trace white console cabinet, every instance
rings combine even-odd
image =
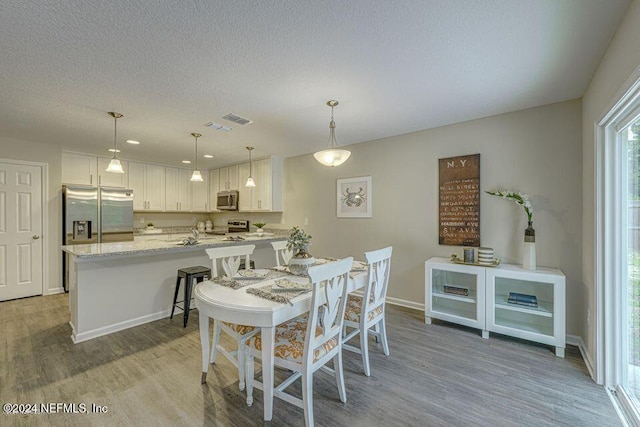
[[[497,267],[485,267],[456,264],[445,258],[431,258],[425,264],[425,323],[431,323],[431,317],[471,327],[481,329],[483,338],[489,338],[489,333],[493,332],[554,346],[557,357],[564,357],[565,343],[565,277],[562,272],[556,269],[542,268],[532,271],[524,269],[520,266],[504,264]],[[538,303],[537,308],[508,303],[507,299],[510,292],[536,296]],[[445,285],[465,290],[468,295],[462,295],[444,292]]]

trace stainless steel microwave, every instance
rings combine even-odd
[[[234,211],[238,210],[238,204],[239,192],[236,190],[229,191],[223,191],[217,193],[217,199],[216,206],[218,210],[227,210]]]

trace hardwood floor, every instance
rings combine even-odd
[[[424,324],[421,312],[388,305],[387,326],[391,354],[387,359],[374,342],[370,340],[372,377],[363,376],[359,354],[344,352],[344,362],[347,404],[340,403],[334,378],[323,372],[316,373],[314,380],[314,412],[318,426],[551,426],[612,426],[621,425],[604,389],[591,380],[577,348],[568,346],[565,359],[556,358],[549,347],[495,335],[484,341],[477,331],[443,323]],[[237,390],[237,370],[222,356],[210,369],[207,384],[200,385],[200,348],[196,310],[192,312],[187,329],[183,329],[181,316],[165,319],[75,345],[71,342],[66,294],[0,302],[0,396],[3,403],[70,403],[107,406],[108,412],[83,414],[0,415],[0,425],[130,425],[134,426],[183,425],[241,426],[262,425],[262,393],[256,389],[252,408],[246,406],[244,393]],[[273,426],[304,426],[302,410],[276,398],[274,405]]]

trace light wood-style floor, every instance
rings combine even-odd
[[[620,423],[604,389],[591,380],[577,348],[568,346],[565,359],[556,358],[549,347],[498,336],[483,341],[478,331],[444,323],[424,324],[421,312],[389,306],[387,325],[391,355],[387,359],[371,339],[372,377],[362,375],[359,354],[344,352],[347,404],[340,403],[333,376],[322,372],[315,373],[314,407],[317,426],[616,426]],[[0,302],[0,400],[4,403],[81,403],[108,406],[107,414],[0,415],[0,425],[22,425],[241,426],[262,425],[262,393],[256,389],[254,406],[245,406],[245,395],[237,389],[236,369],[222,357],[210,368],[207,385],[200,385],[201,372],[197,311],[193,311],[187,328],[183,330],[181,315],[172,321],[165,319],[75,345],[71,341],[66,294]],[[275,399],[273,426],[304,426],[303,410]]]

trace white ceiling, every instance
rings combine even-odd
[[[0,136],[60,145],[78,151],[105,154],[113,142],[113,119],[105,113],[112,110],[125,114],[118,124],[120,157],[179,165],[182,159],[193,159],[194,144],[190,132],[201,132],[199,154],[212,153],[215,159],[199,159],[201,167],[212,167],[247,159],[246,145],[255,146],[254,158],[273,154],[289,156],[317,151],[327,145],[330,109],[324,103],[331,98],[341,101],[335,112],[337,141],[341,146],[581,97],[629,4],[629,0],[354,0],[226,1],[195,0],[171,2],[85,0],[81,2],[2,0],[0,7]],[[220,118],[230,112],[252,119],[254,123],[241,127]],[[217,132],[202,126],[209,120],[234,127],[230,133]],[[140,139],[139,147],[121,143],[125,139]]]

